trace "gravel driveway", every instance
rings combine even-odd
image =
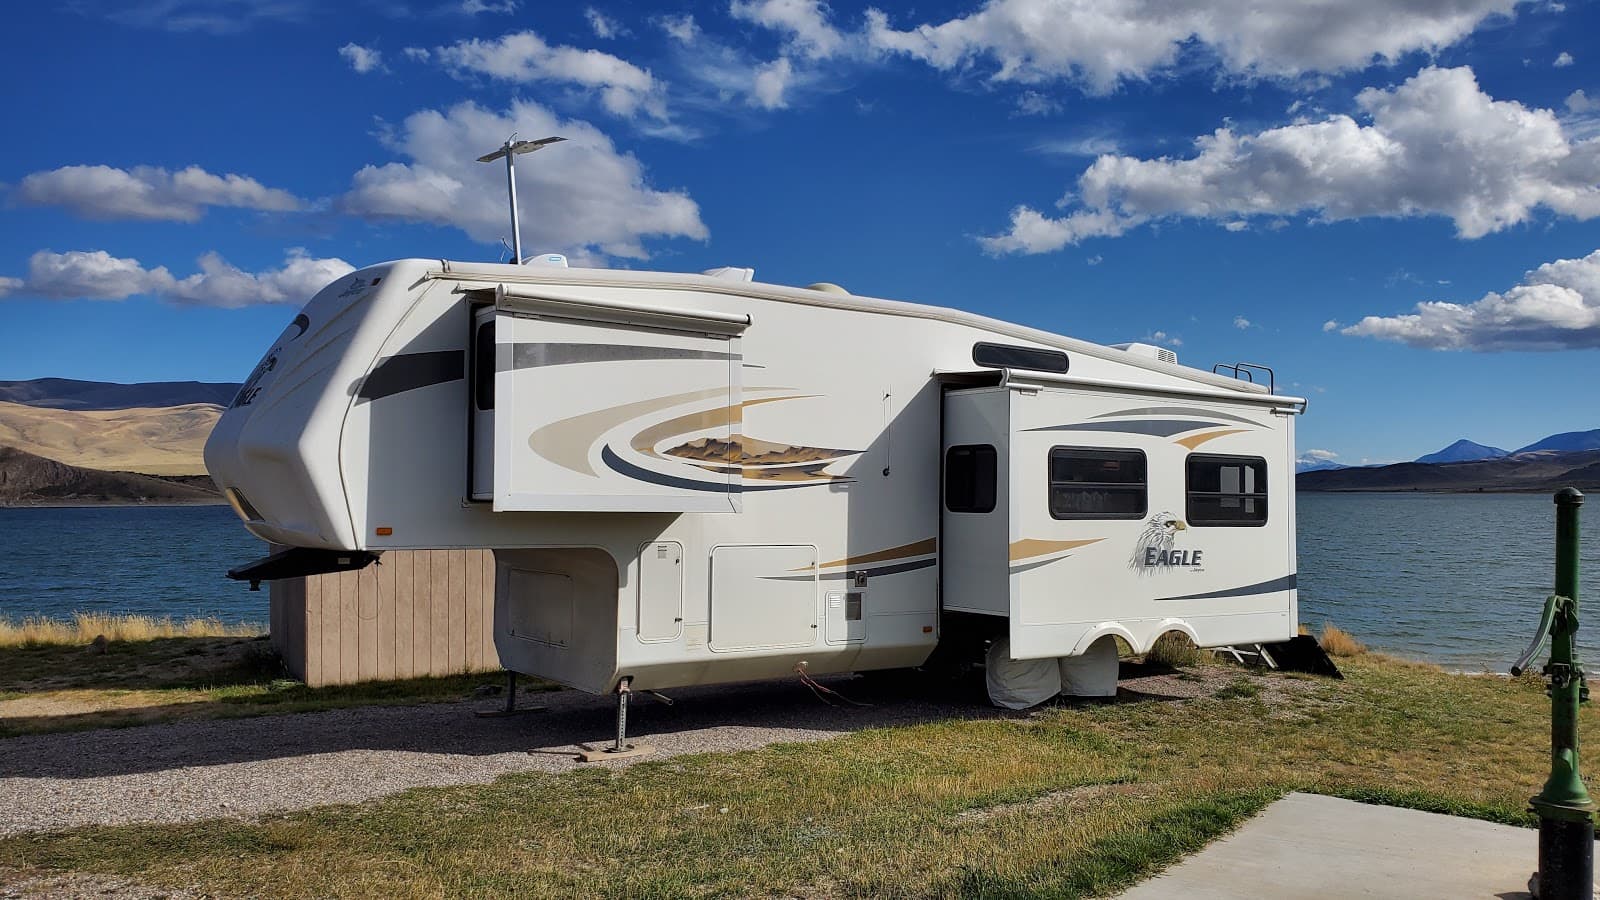
[[[328,804],[360,802],[415,787],[484,783],[506,773],[526,771],[557,773],[592,765],[619,767],[685,753],[739,751],[781,742],[822,740],[861,729],[947,719],[1027,716],[991,709],[976,692],[954,696],[909,695],[890,686],[845,676],[820,680],[841,693],[871,705],[827,704],[798,681],[771,681],[673,690],[673,706],[636,694],[629,715],[630,739],[655,747],[653,755],[591,763],[575,761],[579,748],[606,746],[614,735],[614,698],[569,691],[523,694],[519,705],[546,709],[511,718],[478,718],[474,712],[500,708],[500,698],[406,707],[365,707],[315,713],[191,722],[0,739],[0,836],[97,824],[188,821],[226,817],[243,818]],[[1178,677],[1124,663],[1118,702],[1177,701],[1208,695],[1238,677],[1238,670],[1210,666]],[[1303,683],[1271,680],[1274,690],[1288,690]]]
[[[798,682],[762,682],[671,691],[675,706],[639,694],[630,706],[629,738],[656,747],[652,755],[587,764],[574,760],[580,746],[606,746],[614,732],[614,699],[571,691],[523,694],[519,705],[548,707],[545,711],[508,718],[478,718],[475,710],[499,708],[501,699],[405,707],[366,707],[315,713],[192,722],[16,738],[0,741],[0,835],[91,825],[246,817],[328,804],[358,802],[415,787],[487,782],[503,774],[524,771],[561,772],[588,765],[618,766],[685,753],[744,750],[777,742],[818,740],[865,728],[995,713],[973,703],[872,695],[872,706],[826,705]],[[833,688],[850,695],[866,693],[861,681],[828,679]]]

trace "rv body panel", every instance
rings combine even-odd
[[[1121,637],[1137,652],[1144,652],[1164,633],[1177,630],[1204,647],[1285,640],[1297,631],[1291,470],[1293,419],[1262,405],[1188,399],[1180,404],[1160,395],[1024,384],[952,391],[946,397],[944,609],[1007,616],[1011,657],[1018,659],[1076,656],[1106,634]],[[1252,481],[1224,497],[1199,496],[1194,478],[1204,478],[1207,465]],[[1218,523],[1216,511],[1201,506],[1235,503],[1265,510],[1259,521]],[[963,454],[995,454],[993,467],[977,466],[977,487],[959,485]],[[963,500],[980,497],[977,511]]]
[[[1060,563],[1017,572],[1011,546],[1018,540],[1069,541],[1088,525],[1039,520],[1046,437],[1017,438],[1023,420],[1063,424],[1071,390],[1090,398],[1119,390],[1048,388],[1048,412],[1035,414],[1013,384],[997,387],[966,413],[950,403],[937,371],[971,371],[978,342],[1058,350],[1071,359],[1067,380],[1139,386],[1145,405],[1187,406],[1186,390],[1236,397],[1256,415],[1287,401],[1206,373],[950,310],[711,277],[409,260],[352,274],[320,293],[305,309],[316,342],[297,345],[294,325],[268,354],[276,368],[254,383],[254,400],[225,413],[206,451],[220,485],[239,488],[257,510],[251,531],[286,545],[361,550],[490,548],[496,551],[495,644],[506,667],[599,692],[627,676],[639,689],[754,678],[919,665],[939,640],[941,575],[945,608],[1008,618],[1028,652],[1067,656],[1115,621],[1143,645],[1163,622],[1250,621],[1250,627],[1192,627],[1204,635],[1279,632],[1294,612],[1266,610],[1117,594],[1117,589],[1060,594],[1052,565],[1079,580],[1135,527],[1123,521]],[[999,459],[998,528],[963,526],[941,508],[942,434],[994,433],[1003,423],[1007,446]],[[1273,539],[1276,557],[1292,573],[1291,429],[1278,428],[1278,444],[1257,451],[1271,461],[1272,526],[1236,530]],[[1156,585],[1123,572],[1105,584]],[[985,377],[1010,382],[1019,373],[989,370]]]

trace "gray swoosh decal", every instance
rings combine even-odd
[[[500,344],[496,346],[496,370],[503,371],[540,367],[599,362],[682,359],[724,360],[741,358],[735,354],[679,348],[586,343],[542,343]]]
[[[1168,437],[1178,433],[1223,425],[1227,423],[1189,420],[1157,419],[1148,419],[1122,422],[1090,422],[1025,429],[1030,432],[1080,431],[1140,434]]]
[[[1279,578],[1246,586],[1190,595],[1161,598],[1158,600],[1178,600],[1211,599],[1255,595],[1294,589],[1297,584],[1297,574],[1291,574]]]
[[[1212,418],[1249,424],[1262,427],[1261,423],[1242,417],[1212,410],[1197,411],[1191,408],[1177,407],[1145,407],[1104,413],[1091,418],[1100,419],[1126,416],[1145,415],[1204,415]]]
[[[362,383],[357,395],[358,400],[373,400],[419,388],[462,379],[465,373],[465,353],[462,349],[398,354],[380,361]]]
[[[612,470],[632,479],[674,488],[707,492],[734,493],[793,489],[841,483],[837,481],[776,485],[763,485],[721,484],[662,474],[637,466],[622,459],[607,445],[602,448],[602,461]]]

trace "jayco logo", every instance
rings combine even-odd
[[[1148,518],[1129,559],[1129,567],[1142,576],[1176,568],[1199,569],[1203,564],[1203,549],[1179,549],[1175,547],[1179,534],[1186,531],[1188,526],[1171,512],[1162,511]]]

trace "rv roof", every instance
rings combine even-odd
[[[845,309],[938,320],[981,328],[1024,340],[1247,393],[1268,393],[1265,386],[1187,367],[957,309],[752,281],[735,281],[713,275],[575,267],[569,268],[540,268],[497,263],[438,260],[439,271],[431,277],[449,280],[515,284],[605,285],[710,292],[837,309]]]

